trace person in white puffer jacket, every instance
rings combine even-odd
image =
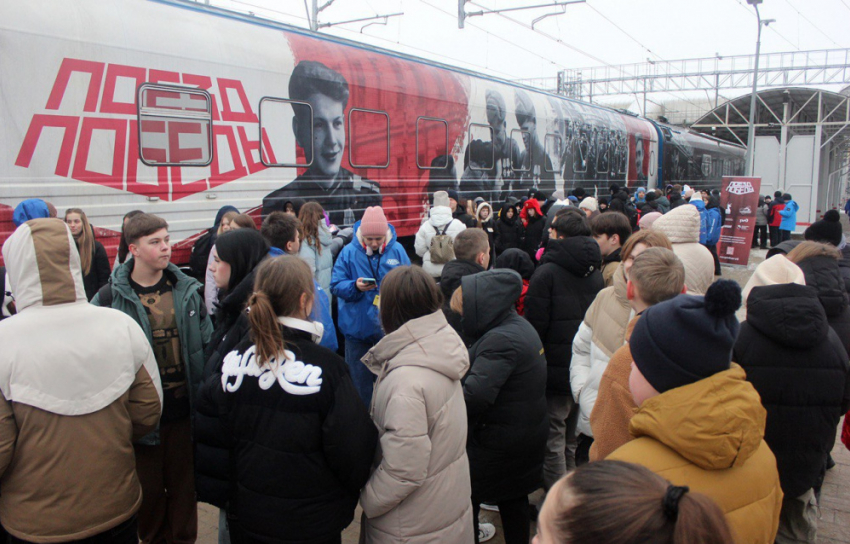
[[[466,230],[466,226],[459,220],[453,219],[448,196],[445,191],[439,191],[434,194],[434,204],[429,213],[429,219],[422,224],[415,238],[415,250],[418,255],[423,258],[423,268],[428,274],[437,279],[441,276],[444,263],[440,264],[431,262],[430,248],[432,239],[440,232],[449,236],[453,239],[461,232]]]
[[[714,280],[714,260],[710,251],[704,246],[699,243],[700,233],[700,214],[695,206],[679,206],[656,220],[652,225],[652,229],[662,232],[669,238],[672,245],[672,250],[683,263],[685,268],[685,284],[689,295],[703,295]]]

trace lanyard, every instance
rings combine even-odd
[[[380,262],[383,255],[382,253],[379,253],[378,258],[374,260],[377,262],[377,270],[373,267],[372,260],[371,256],[367,256],[368,263],[370,268],[370,270],[373,274],[373,278],[376,280],[376,284],[380,285],[380,278],[379,274],[380,270]]]

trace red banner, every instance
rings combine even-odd
[[[725,221],[722,227],[718,250],[718,256],[721,263],[736,266],[747,266],[756,225],[756,218],[761,178],[751,177],[724,176],[722,181],[721,196],[721,205],[726,212]]]

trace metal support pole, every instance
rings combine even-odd
[[[821,165],[822,159],[821,145],[823,132],[822,124],[823,120],[822,114],[823,110],[822,96],[822,92],[818,90],[818,105],[817,122],[813,147],[812,178],[810,189],[810,201],[808,217],[802,221],[798,220],[798,224],[801,222],[812,223],[818,219],[817,215]]]
[[[310,26],[312,31],[316,32],[318,29],[318,15],[319,11],[318,4],[318,0],[312,0],[312,15],[310,18]]]
[[[779,161],[779,174],[776,187],[773,189],[775,190],[785,189],[786,185],[786,157],[788,141],[788,123],[790,107],[790,103],[786,101],[783,105],[783,121],[781,127],[780,138]]]
[[[746,155],[747,159],[747,176],[753,176],[754,162],[755,126],[755,113],[757,102],[757,83],[760,48],[760,39],[762,24],[757,4],[754,4],[757,18],[758,26],[756,49],[753,74],[753,82],[749,116],[747,151]]]

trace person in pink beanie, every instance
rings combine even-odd
[[[410,261],[403,247],[397,242],[395,230],[389,223],[381,207],[375,206],[366,209],[361,220],[354,225],[355,235],[339,254],[332,273],[331,292],[336,297],[339,311],[338,327],[345,337],[345,358],[358,393],[366,405],[370,405],[375,377],[360,360],[384,336],[379,315],[380,289],[382,280],[390,270],[399,266],[410,265]]]

